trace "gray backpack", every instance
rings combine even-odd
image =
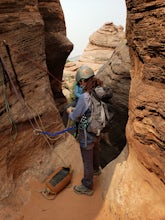
[[[109,126],[112,120],[113,116],[113,114],[108,111],[108,102],[109,104],[111,97],[112,99],[112,90],[109,88],[99,86],[92,90],[91,97],[91,104],[92,102],[91,111],[91,115],[88,119],[88,123],[87,130],[89,132],[95,133],[97,137],[98,136],[99,136],[102,131],[108,126]]]

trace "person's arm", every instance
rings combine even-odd
[[[83,93],[79,98],[79,99],[76,106],[73,111],[70,112],[69,117],[72,121],[79,121],[80,117],[82,117],[85,112],[86,112],[89,107],[91,103],[90,97],[89,94],[85,93]]]

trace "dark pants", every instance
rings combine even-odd
[[[93,143],[94,146],[91,149],[81,148],[81,153],[83,161],[84,169],[84,176],[82,180],[82,184],[88,188],[91,189],[93,188],[93,171],[99,169],[100,162],[99,157],[99,151],[98,144],[99,140],[98,138],[97,142]]]

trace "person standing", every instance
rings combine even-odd
[[[92,89],[96,88],[98,86],[102,86],[102,81],[98,79],[94,76],[94,72],[90,67],[86,66],[81,66],[77,71],[76,75],[76,79],[77,81],[81,81],[81,85],[83,89],[83,93],[80,96],[76,105],[74,109],[70,106],[67,110],[68,115],[69,113],[69,118],[73,121],[79,123],[78,128],[78,140],[80,144],[81,155],[82,157],[84,170],[84,174],[80,185],[78,185],[74,186],[74,192],[78,193],[79,194],[92,195],[94,191],[93,190],[93,175],[99,175],[101,174],[100,165],[99,153],[99,149],[98,144],[99,146],[100,137],[93,133],[87,131],[88,121],[89,116],[90,118],[91,110],[91,100],[90,96]]]

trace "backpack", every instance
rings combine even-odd
[[[92,90],[91,95],[91,104],[92,102],[91,111],[91,115],[88,119],[88,123],[87,130],[89,132],[95,133],[97,137],[98,136],[99,136],[101,132],[103,132],[106,127],[111,125],[112,119],[114,114],[112,112],[110,113],[108,109],[108,104],[109,104],[113,94],[111,89],[107,87],[103,87],[99,86]]]

